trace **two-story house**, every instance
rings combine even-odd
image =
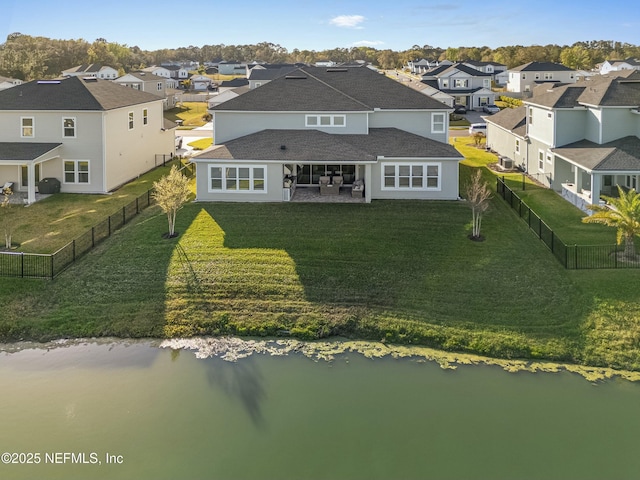
[[[590,78],[581,82],[551,88],[524,101],[524,106],[517,109],[506,109],[487,119],[487,145],[499,154],[511,159],[531,176],[561,194],[570,202],[587,212],[588,205],[599,201],[601,194],[617,195],[617,186],[638,189],[640,182],[640,71],[627,70]]]
[[[165,89],[177,89],[179,85],[179,81],[176,79],[171,77],[171,73],[170,70],[162,66],[150,66],[142,69],[139,71],[165,78]]]
[[[196,163],[197,201],[243,201],[266,202],[288,201],[302,189],[318,189],[323,176],[339,176],[345,188],[350,189],[353,184],[364,185],[364,199],[432,199],[453,200],[458,198],[458,164],[462,157],[448,142],[448,114],[453,110],[440,102],[420,93],[366,67],[303,67],[212,108],[215,146],[192,159]]]
[[[166,110],[174,107],[176,102],[174,94],[169,92],[166,83],[173,80],[142,71],[140,72],[131,72],[115,79],[113,82],[126,87],[156,95],[164,100],[164,109]]]
[[[262,65],[256,65],[251,68],[247,68],[247,79],[249,83],[250,90],[263,85],[271,81],[276,78],[283,76],[302,66],[301,64],[266,64]]]
[[[13,182],[15,190],[26,192],[28,203],[34,202],[37,183],[44,178],[57,178],[61,183],[61,191],[71,193],[107,193],[156,166],[156,154],[172,155],[175,148],[174,132],[163,118],[163,100],[158,96],[118,85],[110,81],[93,78],[71,77],[59,80],[32,81],[0,92],[0,183]]]
[[[76,76],[85,77],[92,77],[101,79],[112,80],[118,77],[118,71],[110,66],[103,66],[99,64],[84,64],[63,71],[61,76],[66,77]]]
[[[491,89],[492,73],[484,73],[474,68],[461,63],[457,63],[452,65],[442,65],[429,71],[422,75],[422,82],[439,90],[453,97],[455,104],[464,105],[469,109],[476,109],[480,110],[485,105],[495,103],[495,94]]]
[[[576,83],[576,71],[560,64],[549,62],[530,62],[508,70],[507,92],[512,92],[525,93],[531,92],[537,84],[553,82],[556,83]]]
[[[463,62],[463,64],[476,69],[484,73],[492,74],[492,79],[496,84],[503,85],[507,83],[508,78],[507,69],[506,65],[495,62],[487,62],[471,60],[467,60]]]

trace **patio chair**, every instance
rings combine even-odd
[[[332,182],[330,177],[326,176],[322,176],[319,178],[320,192],[321,195],[335,195],[339,194],[339,186]]]

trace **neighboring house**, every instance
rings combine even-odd
[[[549,82],[560,83],[576,83],[576,71],[560,64],[549,62],[530,62],[508,70],[508,74],[507,91],[523,93],[532,91],[536,84]]]
[[[141,91],[153,94],[161,97],[164,101],[164,109],[166,110],[174,107],[175,105],[174,95],[168,91],[166,84],[170,79],[141,71],[143,72],[131,72],[113,80],[114,83]]]
[[[454,107],[454,98],[453,96],[443,92],[434,87],[422,82],[414,84],[414,88],[420,92],[433,98],[441,102],[450,107]]]
[[[170,77],[174,79],[182,80],[186,80],[189,76],[189,70],[181,66],[175,65],[163,65],[163,67],[167,69],[170,73]]]
[[[485,62],[469,60],[462,62],[463,64],[476,69],[484,73],[492,74],[492,79],[496,84],[501,85],[505,85],[508,79],[507,66],[496,62]]]
[[[209,89],[214,83],[212,79],[206,76],[196,74],[191,76],[188,80],[189,80],[191,85],[191,89],[197,91],[204,91]]]
[[[246,63],[241,62],[233,60],[223,61],[219,62],[218,66],[218,70],[219,74],[224,75],[246,75],[246,71],[247,67]]]
[[[98,64],[83,64],[63,71],[61,76],[66,77],[78,76],[85,77],[92,77],[101,79],[112,80],[118,77],[118,71],[111,67]]]
[[[247,78],[250,88],[253,89],[263,85],[271,81],[276,78],[284,76],[302,65],[286,64],[279,64],[277,65],[263,65],[255,66],[248,71]]]
[[[22,80],[5,77],[0,76],[0,90],[2,90],[13,87],[19,85],[20,85],[24,82]]]
[[[216,106],[227,101],[237,97],[249,91],[250,89],[249,85],[245,85],[237,88],[226,89],[220,93],[214,95],[209,98],[208,103],[208,109],[211,110]]]
[[[460,63],[449,65],[442,65],[425,73],[422,77],[422,83],[437,89],[453,97],[455,104],[464,105],[469,109],[474,109],[481,110],[484,105],[495,103],[495,94],[491,89],[492,74],[488,73],[483,73],[476,69]]]
[[[12,181],[16,190],[27,192],[28,203],[34,202],[38,180],[45,178],[57,178],[61,183],[61,191],[71,193],[107,193],[156,166],[155,154],[171,154],[174,150],[174,131],[164,122],[162,99],[155,95],[120,86],[110,81],[93,78],[71,77],[59,80],[32,81],[0,92],[0,182]]]
[[[303,67],[213,108],[214,146],[191,160],[196,163],[197,201],[233,201],[274,202],[290,200],[296,191],[305,188],[319,189],[321,177],[329,174],[341,176],[346,189],[364,183],[364,201],[375,199],[430,199],[453,200],[458,198],[458,164],[462,157],[448,142],[448,115],[451,109],[442,103],[364,67],[340,68]]]
[[[535,94],[532,98],[524,100],[524,106],[513,110],[507,109],[487,118],[487,145],[499,154],[510,158],[531,176],[556,191],[573,204],[588,212],[587,205],[600,201],[600,194],[617,195],[617,184],[626,189],[640,187],[640,71],[627,70],[604,76],[596,76],[578,83],[559,86]]]
[[[625,60],[607,60],[597,66],[600,74],[607,74],[614,71],[627,70],[640,70],[640,60],[632,58],[628,58]]]
[[[422,74],[426,72],[431,69],[439,66],[439,61],[431,59],[433,60],[423,59],[408,62],[407,67],[411,73],[418,74]]]
[[[221,94],[228,90],[231,90],[246,86],[249,86],[249,81],[245,78],[236,78],[236,79],[224,81],[218,85],[218,92]]]

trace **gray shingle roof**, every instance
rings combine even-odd
[[[398,157],[409,157],[462,159],[460,153],[450,145],[393,128],[371,128],[368,135],[334,135],[316,130],[265,130],[229,141],[225,144],[210,149],[195,157],[196,160],[201,159],[296,161],[375,161],[377,156]],[[285,149],[280,148],[284,145]]]
[[[524,101],[524,103],[538,105],[553,108],[572,108],[582,105],[615,106],[628,106],[635,107],[640,106],[640,71],[627,70],[600,76],[594,76],[589,79],[578,83],[565,85],[558,87]]]
[[[43,155],[61,145],[61,143],[43,143],[11,142],[0,142],[0,161],[14,160],[33,160]]]
[[[448,109],[446,105],[420,93],[366,67],[327,68],[323,67],[302,67],[272,81],[261,87],[215,107],[214,110],[248,111],[370,111],[376,108],[385,109]]]
[[[158,96],[119,85],[108,80],[92,79],[84,79],[77,77],[70,77],[65,79],[50,81],[32,81],[13,88],[0,91],[0,110],[45,110],[68,111],[103,111],[155,101],[162,101]]]
[[[617,140],[600,145],[590,141],[584,140],[559,148],[552,149],[553,152],[589,170],[602,171],[640,171],[640,138],[633,136],[628,136]]]
[[[506,108],[492,115],[485,118],[485,122],[494,124],[510,131],[522,137],[526,134],[526,107],[522,106],[515,108]]]
[[[556,71],[572,71],[574,70],[561,64],[550,62],[530,62],[510,69],[510,71],[537,71],[541,72]]]

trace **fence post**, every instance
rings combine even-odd
[[[92,247],[93,249],[95,246],[95,229],[94,225],[91,229]]]
[[[554,250],[554,233],[552,229],[551,232],[551,252],[554,253],[555,253]]]
[[[108,216],[108,236],[111,236],[111,216]]]
[[[75,262],[76,260],[76,243],[75,238],[72,242],[72,261]]]
[[[122,208],[122,220],[123,226],[126,222],[126,208],[124,205]]]
[[[136,200],[136,214],[139,214],[140,213],[139,208],[139,197],[137,197]]]
[[[576,271],[578,268],[579,270],[578,265],[578,251],[577,244],[574,244],[574,257]]]
[[[54,254],[50,255],[50,259],[51,259],[50,263],[51,273],[51,279],[55,278],[54,277]]]
[[[21,252],[21,278],[24,278],[24,256],[25,256],[24,252]]]

